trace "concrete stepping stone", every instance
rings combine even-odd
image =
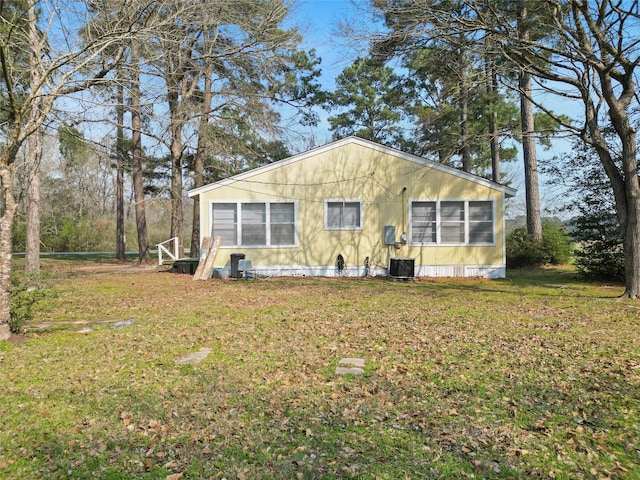
[[[195,364],[200,363],[203,359],[207,357],[211,351],[211,349],[207,347],[203,347],[197,352],[195,352],[176,361],[179,364]]]
[[[364,373],[365,359],[347,357],[340,360],[338,365],[336,368],[336,375],[358,375]]]
[[[126,327],[130,326],[135,322],[132,320],[123,320],[115,323],[109,328],[113,329],[117,329]]]

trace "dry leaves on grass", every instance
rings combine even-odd
[[[21,358],[5,355],[12,399],[23,397],[26,408],[2,419],[4,432],[42,417],[38,412],[48,410],[58,432],[74,434],[96,454],[99,469],[115,465],[133,475],[163,471],[162,478],[175,480],[194,467],[202,478],[294,478],[358,476],[366,472],[373,478],[396,478],[400,471],[412,478],[515,477],[561,475],[574,477],[639,474],[632,449],[637,449],[638,408],[633,403],[640,389],[637,326],[626,310],[598,299],[534,287],[543,293],[523,296],[521,290],[503,282],[449,280],[395,284],[371,280],[279,279],[257,282],[192,282],[189,276],[154,274],[64,280],[59,287],[68,291],[40,314],[53,318],[95,316],[103,318],[131,318],[124,313],[135,306],[136,322],[125,330],[96,332],[84,338],[58,332],[21,351]],[[364,376],[335,377],[335,366],[344,356],[366,359]],[[174,360],[205,345],[212,347],[211,354],[198,365],[178,366]],[[119,456],[110,458],[101,449],[112,442],[120,446]],[[97,419],[82,429],[68,416]],[[37,424],[22,435],[30,439],[47,425]],[[59,407],[67,403],[79,411],[71,415]],[[17,439],[4,447],[16,454]],[[77,298],[84,298],[92,307],[85,311]]]

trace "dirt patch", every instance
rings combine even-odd
[[[52,271],[72,272],[84,274],[91,273],[133,273],[147,271],[161,271],[168,270],[168,265],[160,266],[156,264],[147,265],[135,263],[113,263],[87,264],[74,264],[61,266],[56,269],[52,269]]]
[[[24,343],[28,340],[28,336],[17,334],[13,334],[13,332],[7,341],[7,342],[12,345],[17,346],[15,345],[20,345]]]

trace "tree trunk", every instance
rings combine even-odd
[[[532,240],[539,244],[542,240],[542,226],[540,206],[539,185],[536,150],[535,139],[535,129],[532,103],[529,99],[531,94],[531,78],[529,74],[523,71],[520,74],[519,86],[520,90],[522,138],[522,143],[524,163],[524,173],[526,204],[527,231]]]
[[[623,247],[625,258],[625,292],[624,296],[634,299],[640,299],[640,204],[638,192],[637,180],[634,182],[627,182],[627,189],[628,193],[634,200],[630,199],[627,211],[628,218],[626,223],[626,227],[623,232]],[[636,185],[632,187],[628,183],[635,183]]]
[[[200,202],[199,195],[193,198],[193,221],[191,237],[190,252],[190,256],[193,258],[198,256],[200,251]],[[202,156],[196,153],[194,169],[194,189],[204,185],[202,172],[203,168],[203,160]],[[198,174],[198,170],[201,172]]]
[[[461,143],[462,165],[463,172],[471,172],[471,155],[468,120],[468,83],[467,74],[466,55],[463,46],[460,51],[461,62],[460,69],[460,112]]]
[[[123,79],[121,73],[121,69],[118,69],[118,77],[116,114],[117,118],[116,149],[117,162],[116,169],[116,183],[115,187],[116,205],[116,259],[123,262],[126,258],[126,246],[124,216],[124,169],[126,152],[124,146],[124,87],[122,83]]]
[[[40,273],[40,166],[43,150],[43,138],[41,130],[37,130],[28,138],[28,157],[27,161],[28,177],[28,182],[26,196],[27,208],[26,217],[25,272],[28,275],[36,275]]]
[[[613,125],[622,141],[622,165],[624,177],[624,190],[626,202],[626,219],[621,223],[623,238],[623,246],[625,258],[625,296],[635,299],[640,298],[640,181],[637,157],[637,137],[634,129],[629,123],[626,109],[622,108],[617,112],[611,107],[610,112]]]
[[[487,57],[485,60],[486,82],[487,92],[489,99],[488,126],[490,141],[492,180],[497,183],[501,182],[500,161],[500,148],[498,122],[498,115],[496,103],[497,85],[497,76],[494,69],[493,60]]]
[[[12,229],[16,205],[12,190],[13,169],[10,160],[10,153],[5,151],[2,155],[0,166],[0,286],[0,341],[4,341],[9,339],[11,334],[9,325],[10,317],[11,293],[12,246]]]
[[[25,263],[25,274],[38,275],[40,271],[40,166],[43,150],[43,135],[41,130],[37,129],[29,137],[28,142],[27,167],[28,183],[26,197],[27,206],[26,227]],[[35,8],[28,8],[28,32],[31,48],[29,57],[30,77],[30,88],[32,92],[38,90],[40,79],[38,65],[40,60],[42,43],[37,28],[37,16]],[[29,124],[36,124],[38,119],[41,115],[41,100],[35,98],[29,116]]]
[[[542,224],[540,207],[539,184],[536,152],[533,107],[531,100],[532,91],[531,76],[525,69],[520,69],[519,83],[521,114],[522,146],[523,150],[525,185],[527,229],[529,235],[534,242],[538,243],[542,242]],[[529,37],[528,18],[526,0],[519,0],[518,28],[521,39],[526,41]]]
[[[184,250],[182,238],[183,230],[183,214],[182,193],[183,189],[182,170],[182,138],[181,140],[182,130],[181,125],[173,125],[171,128],[173,139],[171,145],[171,186],[170,190],[171,202],[171,229],[170,234],[171,238],[177,237],[178,241],[178,255],[184,258]]]
[[[621,171],[613,157],[606,139],[598,123],[598,110],[586,89],[582,91],[585,108],[585,119],[588,131],[582,131],[582,138],[595,148],[613,191],[617,217],[623,241],[623,247],[625,267],[625,296],[635,299],[640,298],[640,180],[638,173],[636,135],[628,120],[626,110],[616,99],[612,88],[606,74],[601,75],[603,89],[609,96],[609,118],[621,141],[622,151],[620,158],[622,166]]]
[[[184,258],[184,248],[182,239],[183,229],[183,216],[182,193],[183,188],[182,171],[182,157],[183,151],[182,136],[183,124],[180,112],[178,88],[178,84],[171,76],[167,78],[168,98],[168,104],[170,115],[170,121],[171,143],[170,147],[171,159],[171,186],[170,190],[171,206],[170,237],[178,239],[178,255]]]
[[[204,172],[204,157],[206,153],[207,141],[207,130],[209,123],[212,95],[212,64],[210,61],[204,73],[204,86],[202,110],[198,130],[198,142],[194,166],[194,188],[198,188],[204,185],[203,170]],[[194,197],[193,214],[193,220],[190,253],[191,257],[199,256],[200,252],[200,203],[199,196]]]
[[[623,244],[625,276],[625,291],[624,296],[634,299],[640,298],[640,179],[637,172],[637,168],[635,140],[635,134],[631,134],[627,141],[623,141],[622,156],[623,173],[616,169],[615,164],[600,132],[596,132],[592,130],[591,137],[596,140],[594,144],[611,184],[615,198],[616,212],[621,232]]]
[[[135,208],[138,242],[139,262],[143,264],[151,262],[147,229],[145,203],[143,181],[144,183],[144,175],[142,161],[141,126],[140,86],[139,57],[138,45],[137,40],[131,40],[131,53],[133,70],[131,90],[131,111],[132,133],[132,177],[135,200]]]

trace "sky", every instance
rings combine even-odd
[[[320,80],[323,88],[327,90],[334,90],[336,77],[360,55],[366,54],[368,45],[354,45],[341,36],[339,29],[340,23],[349,22],[362,17],[352,0],[296,0],[291,10],[290,17],[291,23],[297,26],[303,38],[301,48],[308,51],[312,49],[316,50],[316,55],[322,59],[321,68],[322,74]],[[328,113],[318,107],[317,112],[322,120],[318,126],[309,128],[301,133],[311,136],[316,145],[328,144],[332,139],[332,134],[329,130],[329,125],[327,121]]]
[[[358,10],[351,0],[297,0],[292,9],[292,17],[298,26],[303,37],[303,47],[307,49],[314,48],[323,61],[323,81],[327,87],[333,86],[333,81],[338,74],[354,60],[357,55],[366,52],[367,45],[360,45],[359,52],[342,37],[339,31],[339,23],[352,21],[359,16]]]

